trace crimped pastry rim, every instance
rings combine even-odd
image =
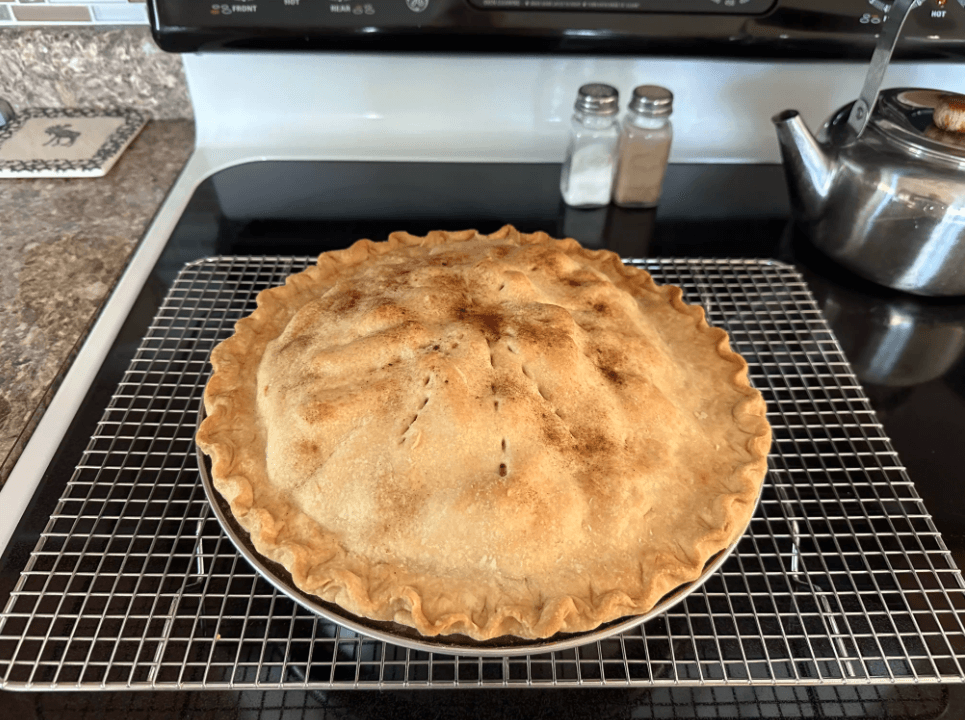
[[[301,591],[317,595],[317,586],[304,588],[298,580],[324,573],[324,592],[337,595],[337,603],[356,615],[404,622],[426,636],[459,633],[481,640],[504,635],[507,626],[517,630],[521,622],[512,608],[493,612],[485,626],[476,625],[467,614],[452,613],[437,619],[423,615],[420,590],[409,586],[397,588],[393,607],[375,606],[364,585],[364,579],[337,567],[318,567],[304,547],[273,543],[279,527],[275,518],[251,504],[251,478],[238,471],[236,457],[246,453],[244,432],[231,427],[237,403],[243,404],[246,390],[241,378],[249,364],[260,362],[261,351],[253,361],[243,351],[247,341],[271,339],[279,335],[296,309],[313,297],[312,288],[337,276],[343,267],[351,267],[401,246],[432,246],[474,239],[479,234],[472,230],[457,232],[434,232],[423,238],[394,232],[384,244],[361,240],[347,249],[321,254],[316,265],[289,277],[285,285],[261,291],[256,311],[237,323],[235,334],[212,351],[213,372],[203,395],[208,416],[197,432],[197,443],[212,459],[212,474],[216,488],[226,498],[237,521],[250,532],[253,545],[259,552],[289,569]],[[723,501],[726,523],[715,532],[707,532],[688,556],[689,564],[680,561],[658,568],[646,594],[628,605],[626,594],[611,590],[596,601],[572,597],[556,598],[525,626],[523,637],[549,637],[559,632],[579,632],[623,616],[643,614],[673,589],[699,578],[709,558],[738,540],[747,527],[765,475],[770,436],[763,397],[747,381],[747,362],[730,348],[726,331],[707,325],[702,308],[683,303],[681,289],[670,285],[658,286],[644,269],[625,266],[613,252],[583,249],[574,239],[555,240],[540,232],[526,236],[507,226],[483,239],[507,240],[518,245],[543,244],[592,262],[594,267],[620,279],[636,293],[655,293],[681,314],[688,316],[715,346],[720,357],[734,365],[732,384],[743,398],[732,409],[735,426],[748,436],[747,448],[752,460],[739,468],[730,479],[741,487],[740,497],[726,496]]]

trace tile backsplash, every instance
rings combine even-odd
[[[0,97],[11,103],[15,112],[31,107],[129,107],[145,111],[154,119],[191,118],[193,114],[180,55],[164,53],[155,44],[147,26],[130,27],[32,27],[0,25]],[[12,4],[0,0],[0,14]],[[13,7],[41,7],[37,5],[19,4]],[[51,3],[50,8],[73,7]]]
[[[148,25],[148,16],[144,0],[98,0],[94,2],[77,2],[73,0],[0,0],[0,26],[61,25],[81,24],[86,25]]]

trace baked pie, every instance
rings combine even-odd
[[[615,254],[506,227],[489,236],[473,232],[393,233],[386,242],[359,241],[348,249],[322,254],[315,265],[258,296],[258,306],[214,352],[197,444],[211,457],[213,482],[260,553],[289,569],[298,588],[365,618],[401,622],[427,636],[460,633],[482,641],[504,635],[533,638],[594,629],[603,622],[648,611],[669,591],[700,576],[707,560],[736,540],[749,522],[764,476],[771,435],[762,397],[747,381],[747,363],[729,348],[727,332],[707,325],[702,308],[684,304],[680,288],[656,285],[645,270],[624,266]]]

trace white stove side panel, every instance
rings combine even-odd
[[[561,161],[573,103],[579,85],[596,80],[618,87],[623,108],[636,84],[663,84],[675,93],[673,162],[780,162],[778,147],[770,117],[786,108],[798,109],[813,129],[859,93],[867,66],[862,63],[763,62],[697,59],[641,58],[448,56],[323,53],[215,53],[183,56],[197,123],[199,148],[249,148],[257,156],[332,159],[387,159],[433,161]],[[896,63],[889,69],[884,86],[913,86],[965,92],[965,65],[949,63]]]

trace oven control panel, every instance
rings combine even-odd
[[[148,0],[152,29],[161,48],[177,52],[224,49],[279,49],[547,53],[627,54],[770,58],[830,59],[868,59],[873,49],[875,38],[890,9],[890,0]],[[918,0],[904,29],[895,57],[910,59],[951,59],[965,62],[965,0]]]

